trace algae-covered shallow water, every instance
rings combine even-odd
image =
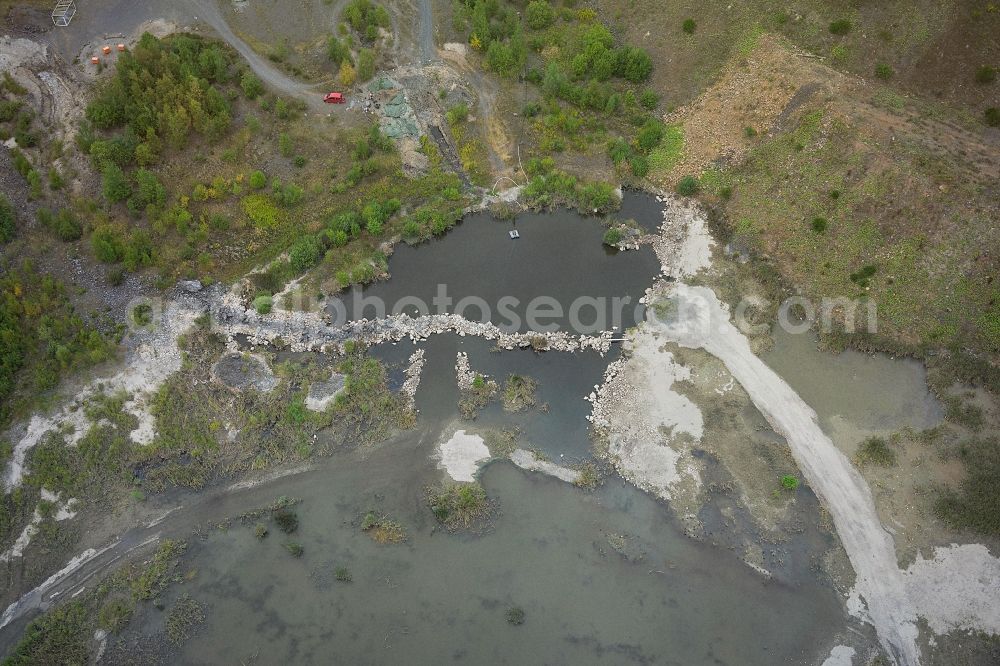
[[[851,350],[833,354],[817,350],[817,337],[811,331],[793,335],[777,326],[772,330],[775,341],[773,349],[761,355],[762,359],[784,379],[817,413],[821,427],[841,448],[848,448],[874,434],[884,435],[907,427],[918,431],[933,427],[943,419],[943,408],[928,387],[925,367],[917,360],[906,358],[891,358],[885,354],[867,354]]]
[[[287,538],[272,526],[270,536],[258,541],[249,526],[211,532],[194,546],[188,565],[198,573],[182,589],[209,606],[205,625],[183,648],[184,663],[247,663],[256,654],[256,663],[588,663],[765,664],[817,662],[844,618],[840,602],[831,589],[810,579],[789,583],[767,582],[729,552],[685,538],[664,505],[615,479],[593,493],[498,462],[483,473],[484,488],[501,503],[492,529],[480,536],[455,536],[434,528],[433,518],[421,501],[422,485],[439,477],[427,456],[427,443],[412,437],[374,453],[362,463],[339,465],[281,483],[281,493],[300,498],[298,532]],[[361,514],[370,509],[383,511],[406,526],[410,539],[403,545],[377,545],[357,527]],[[505,621],[505,611],[514,605],[525,610],[525,624],[515,627]],[[281,545],[292,538],[306,549],[301,559],[290,556]],[[335,581],[334,569],[346,566],[352,582]]]

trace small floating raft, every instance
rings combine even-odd
[[[520,236],[519,231],[515,229],[508,232],[511,239],[516,239],[520,238]]]

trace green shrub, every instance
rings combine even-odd
[[[603,243],[610,246],[617,246],[621,241],[623,237],[621,230],[617,227],[612,227],[606,231],[603,237]]]
[[[660,143],[664,135],[665,127],[660,121],[653,119],[649,119],[638,132],[636,140],[638,146],[643,152],[648,152],[657,147]]]
[[[290,534],[296,531],[300,525],[296,513],[286,508],[282,508],[274,512],[273,517],[279,528],[286,534]]]
[[[644,108],[651,111],[655,109],[659,103],[659,97],[652,89],[646,89],[640,94],[639,101],[640,105]]]
[[[817,233],[823,233],[827,228],[828,222],[825,218],[821,217],[816,217],[811,221],[810,225],[813,231]]]
[[[991,127],[1000,127],[1000,108],[994,107],[990,107],[984,110],[984,122]]]
[[[135,186],[127,203],[129,210],[136,214],[145,210],[149,205],[158,208],[163,206],[166,200],[166,189],[154,173],[143,168],[139,168],[134,172]]]
[[[534,30],[541,30],[550,26],[553,22],[555,17],[555,13],[552,7],[547,0],[533,0],[526,6],[526,21],[529,27]]]
[[[682,25],[682,29],[684,33],[689,34],[693,34],[696,29],[696,23],[693,19],[689,18],[683,21]]]
[[[888,80],[892,78],[895,73],[893,68],[888,63],[878,63],[875,68],[875,74],[879,79]]]
[[[292,246],[289,251],[289,260],[293,268],[298,272],[306,271],[316,265],[323,256],[325,249],[322,242],[318,237],[311,235],[307,235],[299,238]]]
[[[249,177],[249,185],[252,189],[257,190],[263,189],[267,183],[267,177],[261,170],[254,170]]]
[[[263,315],[270,313],[273,307],[273,297],[267,294],[262,294],[255,297],[253,301],[252,306],[257,313]]]
[[[798,478],[792,475],[785,475],[781,477],[780,483],[782,487],[787,490],[793,491],[797,489],[799,485],[799,481]]]
[[[637,178],[643,178],[649,173],[649,163],[648,158],[644,155],[634,155],[629,158],[629,164],[633,176]]]
[[[996,79],[996,70],[993,66],[985,65],[980,67],[976,70],[975,77],[976,82],[980,84],[988,84],[994,82]]]
[[[334,571],[334,575],[335,579],[339,582],[352,582],[352,577],[349,571],[346,567],[342,567],[337,567]]]
[[[22,106],[22,102],[18,100],[0,100],[0,122],[8,122],[14,119],[17,115]]]
[[[464,103],[460,103],[449,108],[446,114],[446,120],[450,126],[455,126],[467,120],[469,112],[467,105]]]
[[[638,83],[648,79],[653,69],[652,60],[646,51],[640,48],[626,46],[619,49],[617,60],[618,60],[617,73],[623,78],[633,83]]]
[[[300,557],[304,554],[304,549],[302,545],[296,542],[286,542],[284,545],[285,549],[294,557]]]
[[[96,228],[91,236],[91,241],[92,247],[98,260],[104,263],[116,263],[122,260],[125,250],[121,232],[119,228],[109,225],[103,225]]]
[[[8,242],[14,237],[16,230],[16,217],[14,209],[7,197],[2,193],[0,193],[0,242]]]
[[[506,611],[505,616],[507,622],[512,625],[518,626],[524,624],[525,618],[525,611],[520,607],[511,607]]]
[[[983,534],[994,536],[1000,535],[1000,440],[991,439],[965,441],[957,452],[965,467],[965,477],[957,489],[944,488],[940,490],[935,505],[937,515],[955,527],[961,529],[971,529]]]
[[[884,467],[889,467],[895,464],[896,460],[896,453],[890,446],[888,441],[880,437],[870,437],[863,442],[859,447],[856,453],[855,458],[859,465],[872,464]]]
[[[878,266],[874,264],[870,264],[864,266],[857,271],[850,274],[849,279],[860,287],[864,288],[868,286],[870,280],[877,272]]]
[[[700,189],[700,183],[697,177],[689,175],[680,179],[677,184],[676,189],[677,193],[683,196],[692,196],[698,193]]]
[[[850,21],[845,19],[841,19],[831,22],[829,25],[829,32],[836,35],[846,35],[851,31],[852,25]]]
[[[357,79],[362,82],[370,80],[375,75],[375,52],[371,49],[364,48],[359,52],[357,70]]]
[[[140,303],[133,308],[131,315],[133,321],[137,326],[142,327],[148,326],[152,321],[152,306],[148,303]]]
[[[102,172],[102,189],[105,199],[109,202],[114,203],[124,201],[130,197],[132,190],[127,178],[122,169],[117,164],[111,163],[105,163]]]
[[[427,491],[427,502],[436,519],[449,530],[454,531],[465,529],[472,529],[480,525],[488,519],[491,512],[491,505],[486,492],[480,484],[476,483],[447,485]]]
[[[241,88],[245,96],[249,99],[253,100],[260,96],[264,91],[264,87],[261,81],[252,71],[248,69],[242,75],[240,81]]]
[[[37,200],[41,198],[43,193],[41,175],[35,170],[33,169],[29,171],[26,179],[29,186],[29,192],[28,196],[29,200]]]

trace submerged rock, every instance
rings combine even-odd
[[[215,380],[232,389],[241,391],[251,389],[267,394],[277,386],[278,381],[265,360],[259,356],[247,354],[227,354],[220,358],[212,368],[212,375]]]
[[[314,382],[310,385],[308,394],[305,403],[307,408],[313,411],[322,411],[344,390],[346,382],[346,376],[337,372],[333,372],[329,380]]]

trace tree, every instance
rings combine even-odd
[[[327,54],[329,59],[336,65],[340,65],[345,61],[350,61],[350,51],[346,44],[335,36],[331,36],[328,41],[327,48]]]
[[[263,85],[259,78],[250,70],[246,70],[241,77],[240,85],[245,95],[248,99],[254,99],[264,92]]]
[[[16,229],[16,219],[14,209],[5,195],[0,192],[0,242],[8,242],[14,237]]]
[[[249,184],[252,189],[257,190],[264,188],[267,182],[266,174],[259,170],[254,170],[249,177]]]
[[[677,193],[683,196],[691,196],[697,193],[700,189],[700,183],[697,177],[690,175],[682,177],[677,185],[676,189]]]
[[[110,202],[114,203],[126,200],[131,194],[131,187],[126,176],[120,167],[116,164],[110,163],[106,163],[102,170],[102,184],[104,197]]]
[[[97,227],[91,237],[91,242],[96,256],[98,260],[104,263],[117,263],[124,257],[124,246],[119,235],[119,231],[115,228],[108,225]]]
[[[137,214],[151,205],[161,207],[166,201],[166,190],[155,174],[147,169],[141,168],[134,173],[136,185],[131,197],[127,200],[130,211]]]
[[[659,97],[652,89],[646,89],[641,94],[639,100],[640,104],[646,109],[651,111],[656,108],[659,102]]]
[[[341,84],[346,87],[352,86],[356,80],[357,76],[356,70],[348,60],[344,60],[340,65],[339,78]]]
[[[526,13],[526,20],[529,27],[535,30],[540,30],[548,27],[554,22],[554,11],[547,0],[533,0],[527,4]]]
[[[652,71],[653,65],[650,57],[644,49],[626,46],[620,49],[618,57],[618,72],[622,77],[631,82],[636,83],[644,81],[648,79]]]
[[[373,77],[375,73],[375,54],[373,50],[365,48],[360,51],[358,59],[357,76],[361,81],[367,81]]]
[[[637,144],[642,151],[647,152],[658,146],[663,136],[664,128],[662,123],[654,119],[649,119],[640,130],[637,136]]]
[[[307,235],[302,237],[293,244],[289,252],[289,259],[290,263],[295,270],[301,272],[307,270],[316,264],[323,256],[324,248],[320,239],[313,235]]]

